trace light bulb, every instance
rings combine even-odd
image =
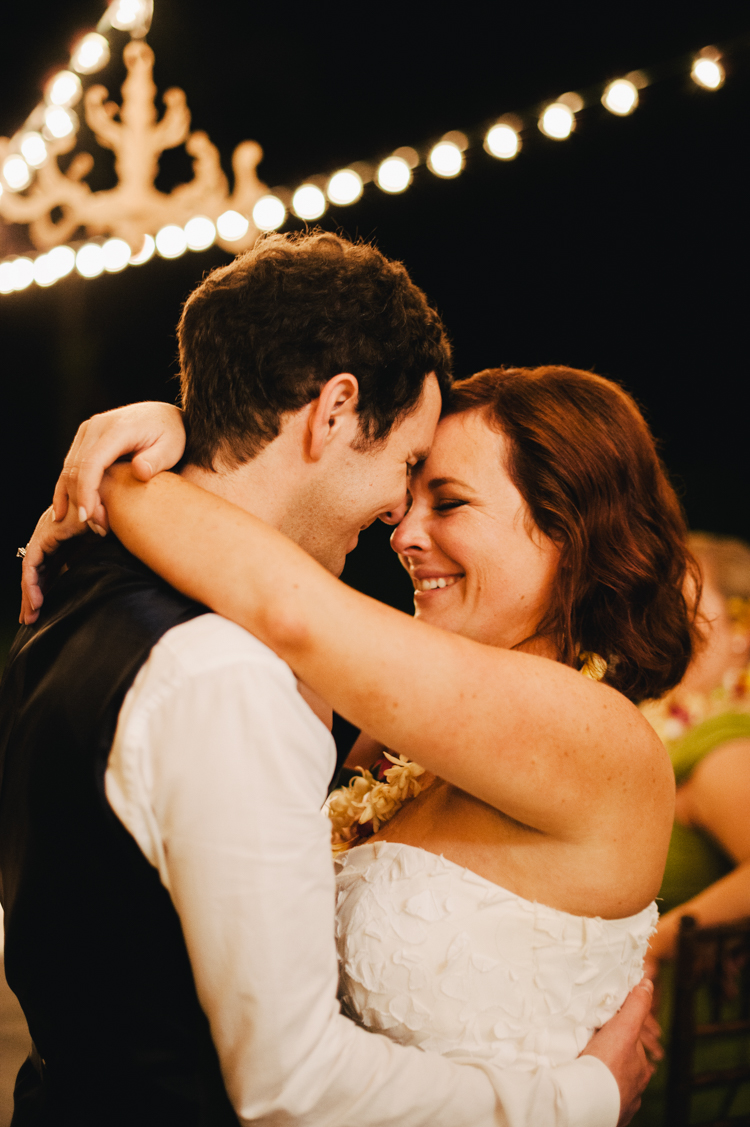
[[[73,133],[77,127],[77,118],[74,112],[61,106],[52,105],[47,107],[44,116],[46,134],[52,139],[61,139]]]
[[[155,238],[156,249],[161,256],[167,259],[177,258],[187,250],[187,239],[185,233],[181,227],[171,224],[160,229]]]
[[[638,106],[639,96],[637,87],[628,79],[619,79],[614,81],[607,86],[601,99],[604,106],[612,113],[619,116],[626,116],[633,112]]]
[[[76,73],[67,70],[58,73],[52,80],[47,89],[47,98],[50,103],[60,106],[68,107],[76,103],[80,98],[82,91],[82,84]]]
[[[30,258],[24,256],[14,259],[11,264],[12,270],[13,288],[17,291],[23,290],[30,286],[34,279],[34,263]]]
[[[109,20],[112,26],[118,30],[129,31],[138,37],[142,37],[149,29],[153,13],[153,0],[115,0],[110,5],[108,11]]]
[[[292,207],[296,215],[303,220],[314,220],[322,216],[326,209],[326,200],[322,191],[313,184],[304,184],[294,192],[292,203]]]
[[[284,222],[286,218],[286,209],[281,199],[273,195],[266,195],[258,199],[253,209],[252,216],[255,226],[262,231],[268,231],[277,230]]]
[[[195,216],[187,222],[184,229],[188,248],[194,251],[205,250],[213,244],[216,234],[215,224],[208,218],[204,216]]]
[[[0,263],[0,293],[6,294],[14,291],[15,287],[13,271],[13,265],[11,261],[5,261]]]
[[[6,158],[3,164],[2,169],[3,176],[8,187],[13,191],[20,191],[27,187],[31,181],[31,173],[25,160],[19,155],[13,154]]]
[[[408,163],[402,157],[392,156],[383,161],[378,168],[376,175],[376,181],[382,190],[391,194],[400,193],[408,187],[412,179],[412,171]]]
[[[48,254],[44,254],[37,257],[34,263],[34,280],[36,284],[42,287],[48,287],[58,280],[58,275],[55,273],[54,264],[50,259]]]
[[[76,269],[83,277],[92,278],[101,275],[105,269],[103,249],[99,243],[86,243],[76,253]]]
[[[47,157],[47,149],[44,140],[38,132],[32,131],[24,134],[21,140],[21,152],[26,161],[31,167],[36,168],[40,167],[45,161]]]
[[[145,234],[143,244],[140,250],[137,254],[131,256],[129,261],[131,265],[140,265],[150,260],[154,253],[156,248],[155,239],[149,234]]]
[[[357,172],[350,169],[344,169],[334,174],[329,181],[327,187],[327,194],[330,201],[336,205],[348,205],[354,203],[361,197],[363,190],[363,181]]]
[[[504,160],[513,160],[519,151],[520,143],[517,131],[507,124],[500,123],[492,127],[488,132],[485,139],[485,147],[494,157]]]
[[[75,265],[76,257],[75,253],[71,247],[63,245],[54,248],[47,254],[47,258],[51,267],[54,271],[57,280],[68,275],[73,269]]]
[[[723,83],[725,76],[724,68],[718,60],[705,57],[698,57],[693,64],[691,76],[696,83],[706,89],[717,90]]]
[[[220,237],[224,240],[229,242],[233,242],[242,238],[247,234],[249,227],[249,221],[245,216],[234,210],[230,209],[220,215],[217,220],[216,226]]]
[[[96,32],[91,32],[84,36],[76,46],[71,57],[71,67],[80,74],[91,74],[103,68],[109,60],[110,52],[108,40],[102,35]]]
[[[557,101],[546,108],[539,120],[539,128],[548,137],[559,140],[568,138],[575,124],[575,116],[571,109],[563,103]]]
[[[124,240],[120,238],[111,238],[105,242],[102,248],[103,256],[104,268],[107,272],[112,273],[120,272],[128,265],[131,254],[131,249],[128,243]]]
[[[461,172],[464,162],[463,154],[460,148],[454,143],[450,141],[442,141],[432,148],[428,158],[428,166],[433,173],[443,178],[453,178]]]

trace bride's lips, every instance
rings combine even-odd
[[[465,578],[464,573],[455,573],[451,574],[441,573],[431,575],[411,573],[411,577],[415,590],[415,597],[423,597],[432,595],[456,585],[461,579]]]

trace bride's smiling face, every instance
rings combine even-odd
[[[432,624],[488,644],[510,648],[532,637],[546,610],[559,559],[558,548],[535,526],[526,504],[506,471],[507,439],[489,426],[479,411],[470,411],[441,420],[429,456],[413,475],[410,483],[411,507],[391,537],[391,543],[415,585],[415,616]],[[543,643],[528,647],[547,655],[548,647]]]

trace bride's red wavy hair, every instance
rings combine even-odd
[[[618,385],[591,372],[555,366],[488,369],[454,385],[444,414],[478,410],[509,440],[508,473],[521,494],[537,527],[560,547],[560,563],[550,605],[537,633],[555,641],[563,662],[577,668],[581,651],[593,651],[607,658],[609,665],[605,681],[634,701],[660,697],[682,679],[699,638],[695,624],[700,572],[686,545],[687,529],[682,509],[659,458],[652,435],[634,400]]]

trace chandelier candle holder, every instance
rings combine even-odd
[[[0,214],[12,223],[28,224],[30,239],[37,248],[47,250],[67,242],[82,226],[90,236],[112,236],[126,243],[137,260],[149,235],[166,248],[165,257],[175,257],[167,229],[192,224],[201,250],[215,242],[231,252],[253,245],[259,232],[249,218],[256,203],[268,191],[255,174],[263,153],[257,142],[245,141],[235,149],[233,160],[235,183],[231,193],[217,150],[205,132],[190,132],[190,114],[183,91],[175,87],[164,94],[165,112],[159,121],[154,103],[157,92],[153,79],[154,53],[144,41],[132,39],[123,50],[127,76],[123,84],[121,106],[107,100],[109,92],[101,85],[90,86],[84,97],[84,118],[101,146],[113,150],[118,183],[112,190],[92,191],[83,179],[93,167],[93,158],[85,151],[76,155],[64,173],[56,158],[74,148],[75,132],[47,144],[47,155],[27,193],[4,191],[0,199]],[[182,144],[193,159],[193,179],[165,194],[154,187],[161,153]],[[5,169],[12,156],[7,138],[0,138],[0,165]],[[61,218],[51,217],[57,208]]]

